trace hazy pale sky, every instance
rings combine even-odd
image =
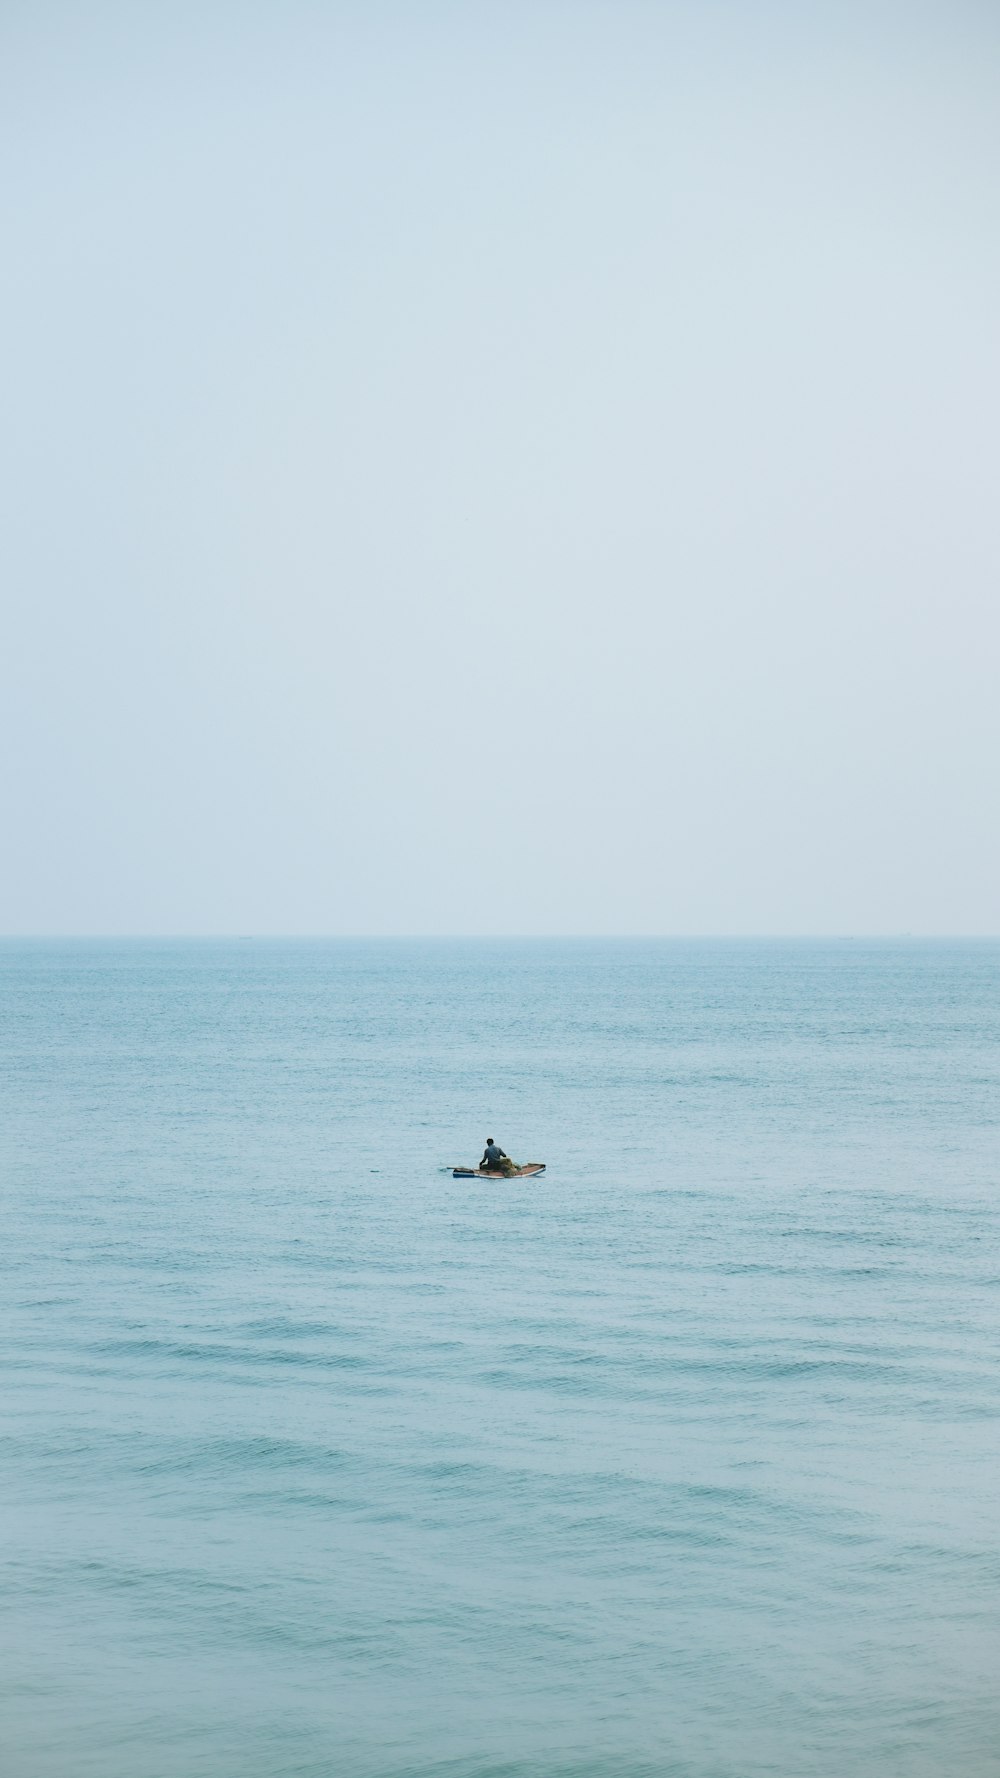
[[[998,496],[1000,401],[1000,9],[968,0],[467,0],[100,3],[5,0],[0,13],[4,377],[1,930],[9,932],[1000,932]]]

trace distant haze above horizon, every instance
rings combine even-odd
[[[787,934],[1000,932],[997,447],[1000,430],[1000,11],[976,2],[542,0],[69,4],[8,0],[0,19],[5,376],[0,931],[13,933]]]

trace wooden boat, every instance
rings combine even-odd
[[[517,1168],[512,1174],[457,1166],[453,1168],[453,1178],[476,1178],[500,1181],[538,1176],[545,1171],[545,1163],[529,1163]]]

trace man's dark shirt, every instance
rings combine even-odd
[[[500,1160],[507,1157],[502,1149],[494,1143],[487,1145],[479,1167],[490,1170],[495,1169]]]

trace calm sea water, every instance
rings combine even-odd
[[[981,1778],[1000,1772],[1000,1140],[1000,944],[983,942],[9,942],[0,947],[3,1589],[0,1595],[0,1753],[7,1778],[618,1778],[633,1774],[704,1778]],[[518,1158],[547,1161],[544,1179],[499,1188],[452,1179],[448,1163],[475,1162],[489,1133]]]

